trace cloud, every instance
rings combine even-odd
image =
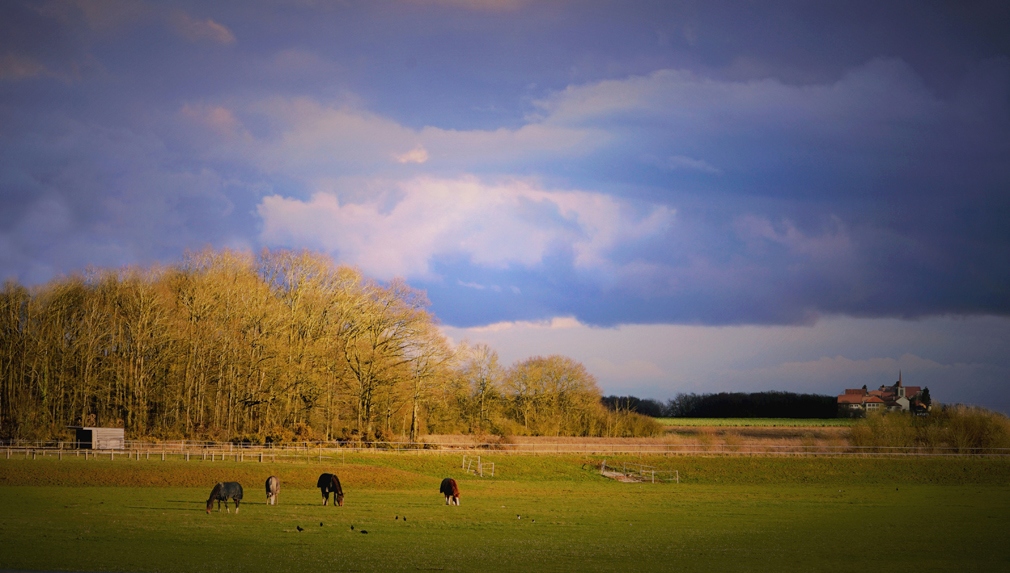
[[[714,174],[721,172],[706,161],[680,155],[669,156],[665,161],[655,161],[656,164],[664,168],[674,170],[691,170]]]
[[[502,332],[514,330],[552,330],[582,328],[586,327],[574,317],[553,317],[549,320],[537,321],[508,321],[491,324],[484,326],[469,327],[466,331],[472,333],[477,333]]]
[[[455,130],[428,126],[418,129],[409,128],[389,118],[360,108],[356,102],[333,102],[325,104],[310,97],[265,99],[239,107],[202,104],[186,104],[183,113],[192,119],[211,110],[234,117],[246,117],[261,127],[256,138],[237,147],[235,140],[222,141],[217,151],[218,156],[249,163],[259,169],[284,175],[309,184],[316,184],[319,180],[345,177],[351,173],[365,173],[384,178],[391,159],[406,167],[424,165],[430,172],[489,171],[516,166],[528,161],[554,160],[581,156],[606,144],[607,134],[590,127],[575,129],[559,126],[528,124],[514,129],[474,130]],[[234,128],[235,134],[250,132],[243,124]]]
[[[843,262],[852,262],[856,248],[855,241],[839,217],[830,217],[822,234],[816,235],[805,233],[797,228],[796,224],[788,219],[783,219],[779,225],[774,225],[769,219],[751,214],[745,214],[736,219],[735,226],[739,235],[755,249],[760,249],[760,244],[765,243],[776,244],[785,247],[791,254],[807,256],[811,259],[837,264]]]
[[[12,53],[0,55],[0,80],[15,81],[36,78],[45,75],[49,75],[47,68],[40,62],[32,58]]]
[[[417,4],[430,4],[475,11],[498,12],[504,12],[513,11],[531,3],[531,0],[406,0],[407,2]]]
[[[553,253],[568,253],[576,268],[607,268],[609,252],[625,242],[659,234],[672,222],[673,210],[658,206],[640,206],[605,195],[590,192],[546,190],[531,182],[515,180],[489,184],[471,176],[454,180],[419,178],[400,183],[387,193],[374,195],[360,202],[341,202],[334,194],[318,193],[307,201],[273,195],[263,199],[258,211],[263,220],[262,242],[273,245],[311,245],[332,252],[342,261],[360,266],[366,273],[385,278],[398,276],[430,278],[433,258],[463,256],[474,265],[497,268],[537,266]]]
[[[422,164],[428,161],[429,157],[428,153],[422,146],[418,146],[413,149],[405,153],[397,155],[394,155],[395,160],[400,163],[411,163]]]
[[[103,33],[108,33],[143,20],[151,16],[154,11],[148,3],[140,0],[58,0],[43,3],[40,7],[40,13],[57,18],[66,24],[73,25],[82,20],[90,29]]]
[[[173,13],[170,20],[172,27],[179,35],[192,41],[209,41],[225,45],[235,43],[236,39],[233,33],[226,27],[211,19],[202,20],[196,19],[184,12],[179,11]]]
[[[179,112],[182,117],[194,123],[207,128],[229,143],[233,143],[238,140],[250,140],[251,136],[242,123],[236,116],[232,110],[222,106],[185,104]]]

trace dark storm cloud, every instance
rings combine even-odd
[[[1010,142],[1010,44],[1004,26],[1010,11],[1005,3],[775,2],[502,2],[199,3],[79,0],[75,2],[15,2],[0,7],[0,201],[0,274],[32,282],[85,266],[169,260],[199,246],[325,246],[333,254],[360,253],[351,262],[407,278],[429,290],[437,313],[455,325],[569,314],[588,322],[807,323],[820,314],[910,317],[944,313],[1005,314],[1010,311],[1007,226]],[[430,217],[488,193],[504,201],[545,201],[561,215],[541,222],[517,208],[504,210],[491,227],[470,227],[470,241],[450,220],[413,222],[390,216],[404,200]],[[399,254],[356,246],[323,219],[306,226],[297,217],[323,213],[357,223]],[[489,239],[521,232],[509,251]],[[609,205],[625,214],[607,217],[598,206]],[[487,213],[491,203],[460,213]],[[647,223],[649,214],[660,214],[663,225]]]

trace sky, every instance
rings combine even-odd
[[[534,355],[565,354],[585,363],[604,391],[666,400],[682,392],[777,390],[837,394],[845,388],[903,382],[930,387],[933,399],[1010,411],[1010,3],[873,1],[317,0],[165,1],[122,0],[10,0],[0,3],[0,278],[33,285],[85,269],[174,263],[188,250],[286,248],[318,250],[381,281],[401,277],[425,292],[450,339],[492,345],[506,364]]]

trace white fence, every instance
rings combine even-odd
[[[625,462],[616,462],[608,464],[606,459],[602,461],[600,468],[601,475],[624,481],[633,481],[638,482],[649,481],[655,484],[657,480],[661,482],[674,482],[679,484],[679,470],[657,470],[655,466]]]
[[[308,442],[270,445],[193,441],[188,440],[159,442],[127,441],[122,450],[81,450],[75,442],[38,442],[12,441],[0,444],[0,454],[8,459],[15,457],[62,456],[146,459],[175,459],[217,461],[315,461],[331,460],[348,452],[382,452],[419,455],[444,452],[511,454],[576,454],[597,455],[620,454],[645,455],[737,456],[851,456],[874,457],[972,456],[1001,457],[1010,456],[1009,448],[969,448],[859,447],[844,445],[803,445],[756,443],[699,445],[695,444],[574,441],[570,439],[553,443],[541,441],[498,443],[468,443],[459,441],[391,442]]]
[[[473,474],[481,477],[485,477],[485,470],[487,470],[489,477],[494,477],[495,469],[495,463],[491,462],[482,462],[480,455],[476,457],[464,455],[462,462],[462,468],[464,472]]]

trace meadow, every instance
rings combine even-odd
[[[481,570],[606,571],[625,569],[688,571],[845,571],[882,567],[892,571],[999,570],[1010,561],[1004,533],[1010,524],[1010,462],[1002,459],[928,457],[924,458],[609,457],[609,461],[644,463],[680,471],[681,483],[619,483],[599,476],[596,456],[556,455],[498,455],[484,458],[497,464],[495,479],[460,474],[458,454],[348,454],[342,463],[288,463],[50,459],[0,459],[0,494],[5,499],[0,519],[0,570],[145,571],[477,571]],[[241,512],[205,514],[205,499],[215,481],[236,479],[246,487]],[[344,508],[323,507],[314,485],[317,474],[331,469],[340,475],[346,494]],[[449,508],[438,493],[438,481],[448,474],[459,479],[463,505]],[[265,506],[262,481],[273,473],[283,480],[278,506]]]

